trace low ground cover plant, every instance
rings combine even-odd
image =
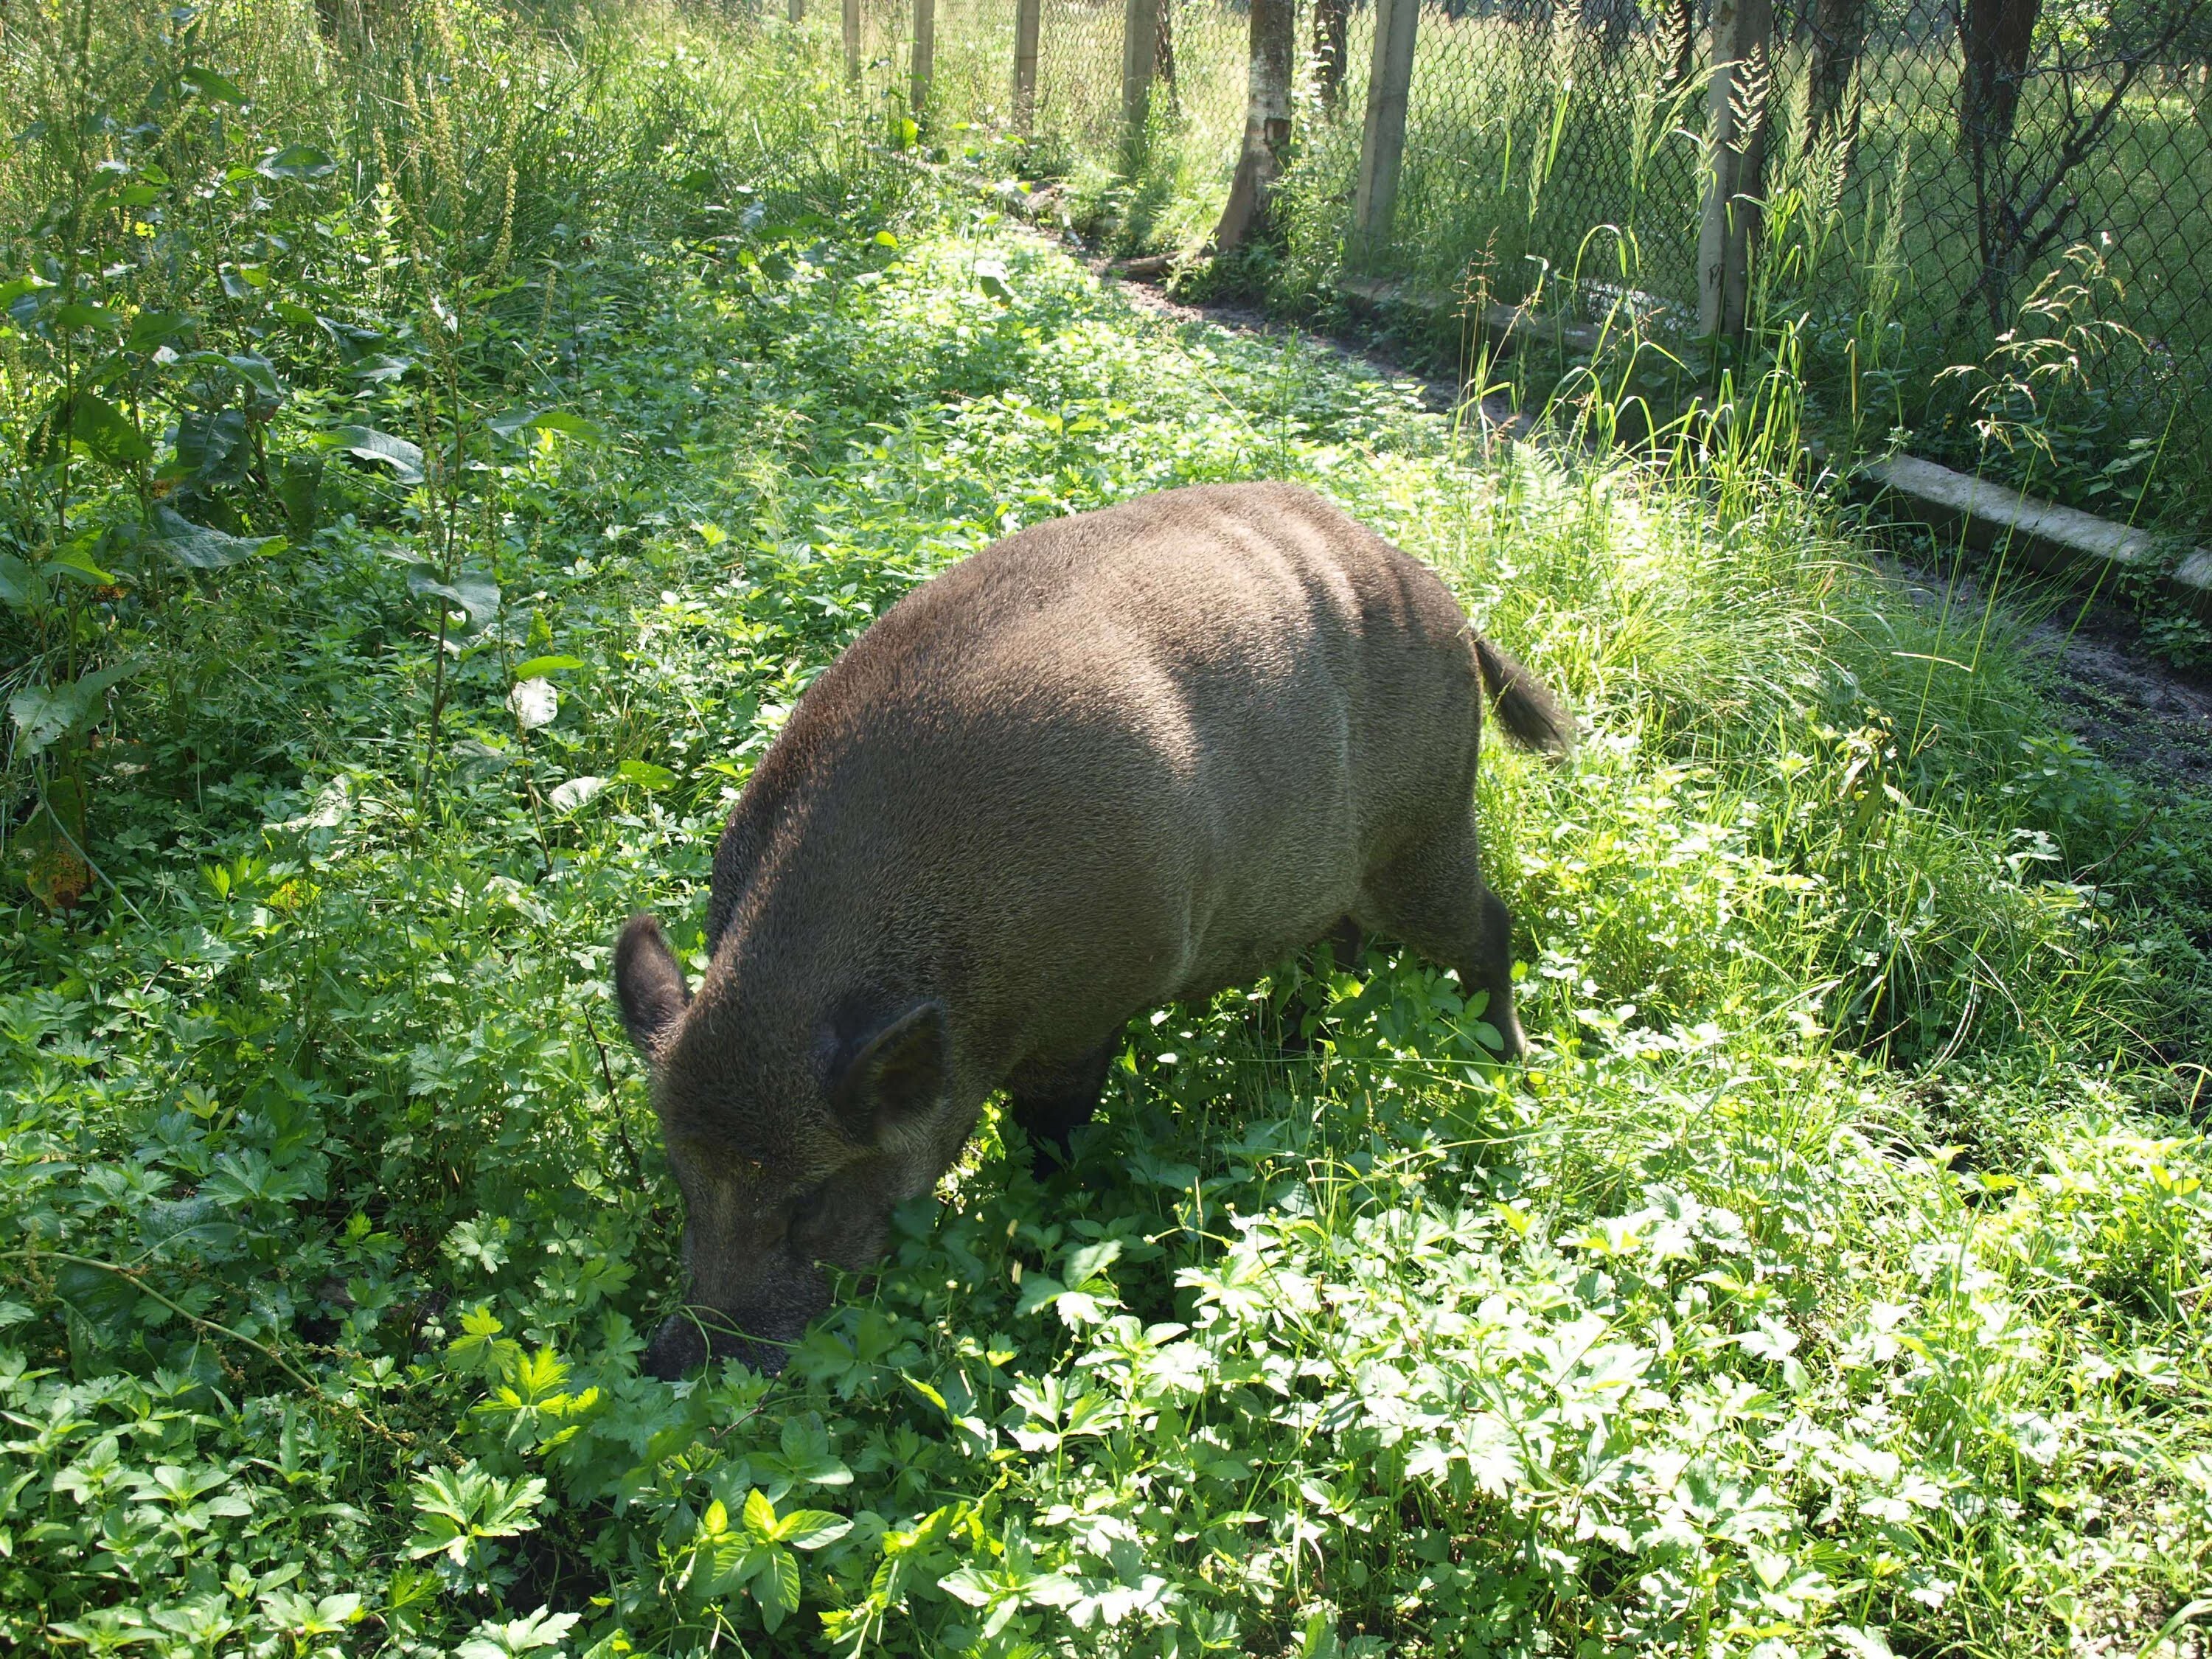
[[[2212,1202],[2203,1186],[2212,808],[2089,752],[2054,720],[2044,661],[2002,611],[1923,601],[1879,575],[1834,504],[1720,447],[1630,468],[1535,445],[1497,451],[1400,386],[1301,346],[1160,322],[977,204],[957,175],[993,158],[977,135],[917,148],[775,26],[696,33],[653,12],[562,26],[425,10],[404,46],[319,58],[189,19],[118,60],[151,65],[121,112],[21,139],[9,163],[4,558],[12,925],[0,947],[0,1638],[19,1651],[167,1655],[775,1653],[2149,1653],[2188,1640],[2212,1580]],[[1041,1186],[998,1124],[770,1383],[734,1366],[672,1387],[638,1376],[643,1335],[678,1298],[680,1211],[608,993],[608,944],[629,908],[650,904],[695,955],[719,820],[811,677],[911,585],[1019,525],[1176,483],[1264,476],[1310,482],[1442,569],[1490,630],[1573,696],[1589,731],[1572,769],[1489,757],[1480,800],[1497,881],[1522,921],[1530,1065],[1498,1069],[1453,979],[1379,948],[1137,1024],[1078,1175]]]

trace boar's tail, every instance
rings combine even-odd
[[[1519,746],[1562,758],[1572,750],[1576,735],[1574,718],[1565,704],[1524,666],[1480,634],[1470,630],[1474,650],[1485,687],[1496,703],[1497,714],[1508,737]]]

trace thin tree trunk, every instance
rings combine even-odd
[[[2042,0],[1965,0],[1960,17],[1963,62],[1960,93],[1960,149],[1979,168],[1996,163],[2012,135]]]
[[[1869,0],[1813,0],[1809,17],[1811,53],[1804,137],[1808,149],[1822,140],[1839,125],[1850,82],[1863,54],[1866,40]]]
[[[1296,0],[1251,0],[1248,114],[1243,145],[1234,180],[1214,237],[1218,252],[1229,252],[1266,224],[1269,198],[1290,140]]]
[[[1318,88],[1323,106],[1333,117],[1338,111],[1348,63],[1348,31],[1349,0],[1315,0],[1313,50],[1317,66]]]

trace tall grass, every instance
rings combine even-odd
[[[1856,120],[1806,148],[1807,66],[1800,43],[1781,44],[1766,112],[1772,152],[1765,191],[1772,232],[1754,326],[1771,336],[1792,331],[1796,367],[1842,430],[1909,430],[1918,450],[2105,513],[2191,532],[2208,510],[2190,458],[2212,444],[2201,365],[2212,351],[2195,298],[2203,250],[2197,226],[2212,155],[2188,78],[2155,77],[2139,88],[2095,158],[2069,178],[2080,207],[2067,236],[2003,296],[2004,340],[1973,291],[1981,276],[1972,179],[1956,140],[1956,53],[1935,24],[1877,41],[1860,65]],[[1401,190],[1388,243],[1355,252],[1364,270],[1449,301],[1478,278],[1487,298],[1583,319],[1625,321],[1677,354],[1693,353],[1705,81],[1681,75],[1663,29],[1638,29],[1608,43],[1560,10],[1549,21],[1425,8],[1420,23]],[[1057,101],[1031,165],[1065,174],[1081,222],[1125,249],[1201,250],[1232,169],[1241,130],[1243,15],[1210,1],[1176,12],[1188,40],[1176,103],[1130,168],[1111,93],[1118,34],[1087,6],[1047,9],[1046,54]],[[1372,16],[1353,17],[1350,79],[1333,112],[1304,77],[1296,155],[1280,199],[1280,247],[1273,263],[1238,277],[1292,311],[1333,313],[1346,259]],[[2084,313],[2114,329],[2093,370],[2057,394],[2014,398],[2003,421],[2031,435],[2007,443],[1943,370],[1973,364],[2004,377],[2010,341],[2042,331],[2036,289],[2074,245],[2093,251],[2100,276]],[[2049,155],[2069,106],[2057,77],[2039,75],[2027,86],[2018,129],[2025,153]],[[1515,372],[1540,380],[1542,363]]]

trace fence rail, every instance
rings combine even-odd
[[[1998,445],[2031,484],[2100,508],[2163,516],[2201,532],[2212,513],[2212,0],[1310,0],[1292,15],[1298,57],[1291,138],[1275,197],[1291,266],[1316,299],[1346,275],[1454,295],[1476,278],[1493,299],[1594,316],[1626,310],[1692,357],[1714,341],[1786,329],[1822,394],[1949,459]],[[994,122],[1027,134],[1036,166],[1225,197],[1244,146],[1252,0],[842,0],[848,64],[934,120]],[[1177,222],[1188,252],[1212,219],[1195,209]]]

